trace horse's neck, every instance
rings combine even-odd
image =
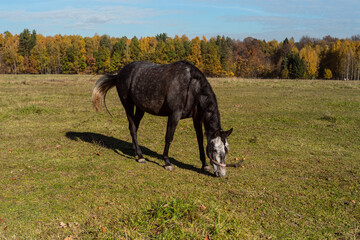
[[[215,94],[213,91],[211,86],[204,75],[198,70],[193,72],[193,78],[198,79],[199,88],[197,93],[198,107],[199,112],[201,116],[200,117],[204,123],[205,131],[207,138],[213,135],[216,131],[221,130],[220,117],[218,108],[217,101]]]
[[[203,119],[206,135],[209,136],[213,135],[216,131],[221,130],[220,116],[217,103],[216,97],[211,88],[207,91],[205,96],[203,96],[204,98],[200,105],[203,116],[202,119]]]
[[[221,130],[220,117],[218,110],[216,109],[218,111],[206,112],[204,114],[204,119],[203,117],[205,130],[207,134],[208,135],[213,135],[216,131]]]

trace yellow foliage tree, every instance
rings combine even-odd
[[[31,56],[30,56],[32,68],[36,70],[38,74],[39,73],[48,73],[48,70],[50,66],[50,57],[47,50],[46,43],[46,38],[40,34],[37,37],[36,45],[34,47],[31,51]]]
[[[197,66],[197,67],[201,69],[202,68],[201,51],[201,41],[199,37],[197,37],[191,40],[190,51],[190,55],[189,55],[187,60],[191,62]]]
[[[299,54],[301,58],[302,58],[306,65],[306,69],[307,71],[308,77],[312,78],[316,78],[318,75],[319,60],[319,56],[316,50],[317,49],[315,49],[308,45],[305,46],[305,47],[301,49]]]
[[[324,71],[324,78],[327,79],[332,79],[333,78],[332,71],[330,69],[326,68]]]
[[[4,41],[4,46],[2,49],[1,54],[3,59],[8,67],[6,71],[8,73],[18,73],[19,71],[19,64],[21,64],[21,60],[23,60],[18,53],[17,48],[18,50],[19,39],[17,35],[13,35],[9,32],[6,32],[4,38],[3,43]]]

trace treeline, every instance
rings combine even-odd
[[[0,73],[4,74],[76,74],[80,73],[93,74],[98,74],[115,72],[121,67],[133,61],[141,60],[164,64],[180,60],[187,60],[193,63],[198,67],[208,76],[232,76],[248,78],[311,78],[360,80],[360,36],[354,36],[350,39],[339,39],[329,36],[319,39],[304,37],[297,43],[292,39],[286,39],[282,42],[258,40],[250,37],[241,41],[222,36],[218,36],[210,39],[196,37],[190,40],[187,36],[168,37],[165,33],[152,37],[133,38],[129,39],[125,37],[117,38],[106,35],[101,36],[85,37],[77,35],[66,35],[44,36],[33,31],[26,29],[17,36],[7,32],[0,34]]]

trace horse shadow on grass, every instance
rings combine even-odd
[[[107,148],[124,157],[135,160],[133,156],[134,152],[132,147],[132,143],[127,142],[113,137],[109,137],[101,134],[89,132],[68,132],[64,135],[68,138],[74,141],[81,141]],[[176,167],[184,169],[211,176],[214,176],[208,172],[189,164],[184,163],[180,162],[173,158],[170,158],[170,162],[176,166]],[[159,154],[141,145],[140,147],[144,155],[163,160],[162,155]],[[149,162],[161,166],[159,163],[150,160],[146,158],[147,162]]]

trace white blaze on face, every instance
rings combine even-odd
[[[213,161],[217,161],[219,163],[225,163],[225,157],[229,147],[227,140],[225,141],[225,145],[221,139],[221,137],[217,137],[211,140],[212,145],[213,143],[214,148],[212,152]],[[226,172],[226,168],[225,167],[221,167],[215,164],[213,164],[215,174],[220,174],[221,176],[225,176]],[[222,160],[223,158],[223,162]]]
[[[221,137],[217,137],[211,140],[211,142],[212,142],[214,146],[214,151],[215,149],[217,153],[223,152],[225,153],[224,149],[225,149],[224,143],[222,142]]]

